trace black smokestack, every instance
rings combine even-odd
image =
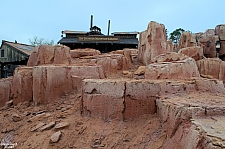
[[[108,22],[108,36],[110,32],[110,19]]]
[[[91,15],[91,19],[90,28],[94,27],[93,26],[93,15]]]

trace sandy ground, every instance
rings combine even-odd
[[[64,96],[52,103],[47,105],[35,106],[30,103],[24,103],[14,107],[0,110],[0,130],[1,128],[0,138],[3,138],[4,134],[10,134],[14,139],[11,143],[17,143],[16,148],[31,149],[36,149],[75,148],[83,149],[96,148],[110,148],[119,149],[123,148],[136,149],[156,149],[161,147],[167,136],[164,130],[162,130],[158,117],[155,115],[144,115],[136,119],[124,121],[113,120],[109,121],[104,121],[100,119],[82,116],[80,112],[81,96],[74,94],[69,94]],[[30,131],[40,123],[48,124],[54,122],[57,124],[61,122],[66,122],[70,125],[56,130],[53,126],[46,130],[40,131],[43,126],[34,131]],[[50,136],[57,131],[61,131],[62,135],[57,143],[50,143]]]

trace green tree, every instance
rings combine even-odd
[[[35,36],[31,39],[29,39],[29,43],[33,46],[48,45],[52,45],[53,47],[54,43],[54,40],[50,40],[50,41],[46,39],[42,38],[37,37],[39,36]]]
[[[179,28],[175,30],[171,33],[170,34],[170,38],[168,39],[172,39],[173,43],[178,43],[181,35],[183,31],[184,33],[185,30],[181,28]]]

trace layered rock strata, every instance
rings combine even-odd
[[[172,47],[171,42],[168,42],[168,46],[167,47],[166,34],[165,26],[162,24],[156,23],[158,22],[151,21],[148,25],[147,30],[144,31],[140,33],[139,39],[138,52],[138,56],[139,60],[145,64],[149,64],[154,57],[158,55],[172,51]]]
[[[217,80],[211,79],[190,79],[185,81],[173,80],[128,80],[102,79],[98,80],[94,79],[84,79],[83,82],[83,90],[82,94],[83,96],[82,109],[82,113],[91,117],[99,117],[105,120],[116,119],[120,119],[120,120],[139,117],[140,115],[147,114],[152,114],[156,113],[157,109],[155,103],[157,98],[168,96],[172,96],[178,94],[182,95],[187,94],[198,91],[201,92],[224,94],[225,92],[222,82]]]
[[[67,65],[71,63],[70,49],[69,47],[57,45],[55,46],[42,45],[34,48],[33,47],[33,51],[29,58],[28,63],[27,61],[27,66],[36,66],[46,64],[62,64]]]
[[[165,54],[162,54],[154,58],[153,61],[154,63],[147,65],[145,71],[145,79],[187,79],[193,77],[200,77],[195,60],[189,57],[182,54],[178,54],[173,52]]]

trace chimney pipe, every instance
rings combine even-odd
[[[91,21],[90,28],[94,27],[93,26],[93,15],[91,15]]]
[[[110,29],[110,19],[108,22],[108,35],[109,37]]]

